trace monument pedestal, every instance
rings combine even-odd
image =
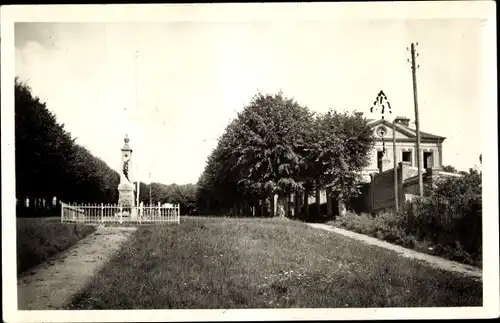
[[[118,206],[124,208],[122,216],[128,216],[132,215],[135,206],[134,199],[134,187],[132,184],[126,183],[121,183],[118,187],[119,195]]]
[[[132,163],[132,150],[129,145],[129,139],[127,135],[124,139],[124,144],[121,150],[122,152],[122,170],[120,179],[120,183],[118,187],[119,194],[118,205],[122,210],[120,216],[130,217],[133,219],[137,219],[137,212],[135,204],[135,200],[134,196],[135,186],[131,182],[129,177],[131,168],[133,170]]]

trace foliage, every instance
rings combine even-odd
[[[300,195],[305,191],[309,192],[314,186],[318,189],[328,187],[346,198],[357,194],[358,172],[366,165],[369,152],[373,145],[373,138],[365,119],[344,113],[331,112],[316,115],[293,99],[285,98],[281,92],[275,95],[258,93],[252,100],[227,127],[208,159],[205,169],[198,181],[197,202],[205,212],[239,214],[249,211],[249,206],[259,206],[270,207],[274,202],[271,196],[278,195],[278,211],[287,207],[286,198],[293,193]]]
[[[157,183],[146,184],[141,182],[140,185],[139,200],[147,205],[159,203],[167,203],[180,204],[181,213],[187,215],[197,213],[196,198],[196,191],[197,193],[196,185],[192,184],[186,184],[180,185],[174,184],[168,185]],[[151,200],[150,197],[150,187],[151,189]]]
[[[361,179],[360,174],[361,170],[368,165],[368,157],[374,143],[371,129],[363,118],[345,113],[339,113],[335,111],[331,111],[317,116],[315,126],[309,134],[308,143],[306,150],[306,163],[304,167],[309,176],[318,180],[320,187],[330,187],[337,195],[337,199],[348,199],[355,196],[359,193],[357,186]]]
[[[221,137],[216,148],[208,158],[206,167],[198,183],[199,189],[198,200],[205,209],[224,209],[231,208],[235,202],[255,201],[276,193],[282,195],[291,193],[302,188],[300,170],[305,142],[305,136],[312,124],[312,113],[306,108],[301,106],[292,99],[286,98],[280,93],[273,95],[259,93],[253,99],[239,114],[237,118],[230,123]],[[285,202],[280,198],[280,203]]]
[[[111,202],[117,200],[117,187],[119,180],[119,174],[108,166],[105,162],[91,154],[86,148],[76,144],[70,133],[65,130],[63,124],[58,123],[54,114],[48,110],[45,103],[41,102],[39,98],[33,95],[31,90],[27,85],[16,78],[15,83],[15,130],[16,196],[20,199],[27,197],[39,197],[51,201],[53,196],[57,196],[60,200],[70,202]]]
[[[407,208],[407,212],[414,222],[415,234],[420,238],[426,239],[443,246],[452,245],[458,245],[473,257],[477,258],[481,256],[482,240],[482,187],[481,172],[471,169],[461,177],[447,177],[439,181],[433,188],[428,196],[418,199]]]
[[[477,266],[482,266],[482,209],[481,186],[481,174],[472,169],[462,177],[447,177],[438,182],[431,190],[430,195],[406,204],[402,213],[396,214],[389,212],[381,213],[374,216],[365,214],[358,215],[351,212],[333,222],[333,224],[360,233],[365,234],[424,252],[441,256],[454,260]]]

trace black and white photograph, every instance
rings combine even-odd
[[[199,321],[475,318],[499,317],[498,195],[496,24],[494,1],[409,2],[185,4],[141,5],[3,6],[1,14],[2,124],[2,244],[3,320],[7,322],[57,322]]]

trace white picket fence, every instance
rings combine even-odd
[[[169,204],[153,206],[143,206],[127,208],[121,207],[117,205],[101,204],[71,204],[61,203],[61,223],[105,224],[115,223],[150,224],[157,224],[180,223],[180,209],[179,205],[173,205]]]

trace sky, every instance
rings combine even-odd
[[[481,89],[485,81],[484,55],[487,43],[482,33],[483,21],[475,19],[381,19],[319,20],[262,20],[233,22],[195,21],[156,23],[15,23],[15,74],[29,85],[77,141],[115,169],[119,169],[122,143],[127,132],[134,150],[135,178],[147,182],[151,180],[167,184],[195,183],[203,170],[208,156],[227,125],[258,91],[271,94],[280,91],[314,111],[324,112],[330,109],[363,112],[368,118],[377,118],[381,115],[371,115],[369,109],[379,91],[383,90],[391,103],[394,116],[407,116],[414,122],[412,77],[407,48],[411,42],[418,42],[417,78],[420,130],[447,137],[443,145],[443,164],[465,170],[478,164],[485,132],[481,122],[486,100]]]

